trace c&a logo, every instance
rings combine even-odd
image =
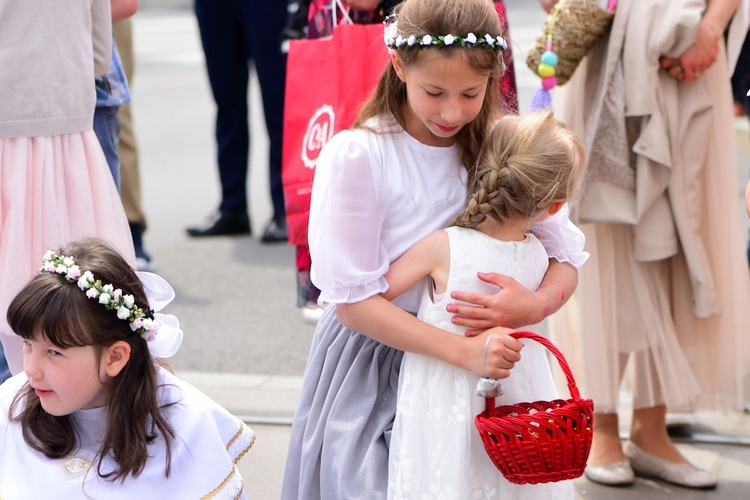
[[[333,108],[329,105],[322,105],[315,113],[309,122],[308,127],[304,136],[301,155],[305,167],[313,169],[322,148],[334,134],[335,114]]]

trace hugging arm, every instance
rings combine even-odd
[[[385,277],[389,287],[387,291],[381,294],[385,298],[390,301],[402,294],[425,277],[431,277],[444,288],[447,280],[447,272],[449,268],[450,254],[448,236],[444,230],[438,230],[421,239],[405,253],[390,265]]]
[[[394,348],[432,357],[484,376],[484,349],[485,335],[478,341],[464,338],[425,323],[397,307],[373,297],[357,304],[338,304],[337,309],[338,318],[343,324]],[[423,278],[431,276],[441,289],[445,288],[449,269],[450,251],[448,236],[444,230],[438,230],[421,239],[391,265],[385,276],[389,289],[378,297],[390,301],[413,286]],[[497,378],[504,378],[519,358],[518,353],[523,344],[507,336],[510,330],[497,329],[486,334],[492,334],[499,339],[488,346],[487,362],[488,374]]]
[[[486,359],[486,374],[492,378],[506,378],[516,362],[520,359],[521,342],[509,336],[510,330],[501,327],[489,330],[478,336],[469,338],[453,334],[424,322],[407,312],[392,304],[382,296],[377,295],[356,303],[336,305],[337,317],[342,324],[379,342],[394,348],[431,357],[461,368],[471,371],[480,376],[485,376],[485,343],[488,335],[492,335],[496,339],[488,344]]]
[[[559,310],[570,297],[577,286],[578,273],[575,267],[567,263],[562,263],[552,259],[540,287],[535,291],[528,289],[510,277],[494,273],[480,273],[478,278],[501,287],[496,294],[484,294],[456,291],[451,294],[453,299],[472,304],[468,305],[456,303],[449,304],[448,311],[455,314],[452,322],[478,331],[500,325],[512,328],[517,328],[538,323],[551,314]]]
[[[499,291],[493,294],[481,294],[456,291],[451,294],[452,299],[471,304],[450,303],[447,310],[457,315],[452,318],[455,324],[469,327],[473,331],[498,326],[516,328],[539,323],[546,317],[560,309],[573,293],[578,283],[578,269],[588,258],[589,254],[584,251],[585,238],[583,234],[569,219],[569,210],[566,204],[555,214],[532,224],[531,231],[544,246],[550,259],[550,263],[542,282],[537,290],[530,290],[509,277],[492,273],[481,273],[478,278],[501,287]]]

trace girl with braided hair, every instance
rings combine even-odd
[[[426,276],[430,282],[422,294],[418,318],[427,323],[462,336],[467,328],[453,324],[445,308],[454,290],[469,290],[479,293],[493,293],[497,287],[478,279],[477,273],[490,271],[512,277],[532,291],[539,286],[548,267],[549,257],[543,245],[529,229],[532,224],[558,212],[574,193],[584,165],[584,146],[571,129],[552,118],[551,114],[540,112],[521,117],[508,116],[498,122],[480,154],[466,207],[447,229],[434,231],[418,242],[391,265],[385,277],[390,287],[383,297],[393,299]],[[402,362],[396,414],[390,449],[389,499],[421,498],[425,495],[451,492],[453,498],[557,499],[574,498],[571,481],[533,485],[512,485],[501,475],[486,453],[481,438],[472,425],[474,417],[485,409],[485,398],[475,394],[479,375],[426,356],[406,352]],[[558,399],[544,347],[533,341],[524,345],[522,357],[502,383],[502,393],[497,399],[496,405],[508,405],[526,401]]]
[[[577,283],[577,269],[586,259],[581,232],[568,220],[566,207],[532,228],[552,258],[542,286],[532,290],[507,276],[489,272],[480,278],[497,285],[495,294],[456,290],[448,306],[452,322],[474,330],[471,335],[459,336],[419,320],[416,316],[425,279],[389,302],[379,294],[389,291],[385,276],[390,264],[425,235],[448,224],[466,206],[468,190],[480,148],[498,117],[500,106],[498,79],[504,74],[503,52],[508,49],[492,0],[406,0],[396,7],[396,20],[387,25],[383,40],[392,53],[374,92],[362,108],[351,130],[341,131],[325,144],[318,157],[312,192],[308,238],[312,260],[311,280],[322,291],[319,300],[328,304],[316,326],[294,420],[281,495],[282,500],[384,499],[387,495],[389,450],[401,361],[404,350],[429,356],[481,375],[485,370],[492,378],[504,378],[520,356],[521,342],[510,337],[511,329],[539,322],[565,302]]]

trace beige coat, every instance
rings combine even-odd
[[[748,1],[744,0],[730,32],[727,58],[723,48],[718,60],[699,80],[691,84],[680,83],[659,69],[658,60],[661,55],[678,56],[693,42],[705,4],[703,0],[662,0],[654,1],[620,0],[610,34],[601,39],[573,76],[571,83],[561,88],[555,100],[556,116],[572,125],[590,151],[600,125],[603,103],[618,66],[622,62],[624,114],[628,117],[641,117],[641,129],[633,148],[635,155],[635,189],[629,189],[604,181],[593,181],[587,184],[575,214],[580,222],[614,222],[634,225],[636,258],[645,262],[673,257],[681,246],[687,262],[692,288],[693,313],[700,318],[719,313],[719,303],[704,238],[697,232],[702,216],[700,200],[702,185],[696,181],[703,168],[712,168],[710,160],[712,141],[705,139],[723,124],[714,119],[713,108],[722,104],[716,100],[716,85],[730,85],[725,76],[730,75],[748,27]],[[726,136],[726,149],[734,146],[734,129],[719,131]]]

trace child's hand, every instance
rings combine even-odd
[[[523,343],[509,335],[514,331],[503,327],[495,327],[470,340],[471,344],[471,354],[466,358],[467,362],[465,368],[482,377],[498,379],[507,378],[515,364],[521,359],[520,352],[523,347]]]
[[[746,210],[748,214],[749,217],[750,215],[750,181],[749,181],[746,187],[745,198]]]
[[[450,303],[445,309],[456,316],[451,317],[454,324],[469,327],[471,331],[467,335],[474,334],[478,331],[498,326],[517,328],[537,323],[544,317],[543,310],[545,305],[540,300],[540,295],[518,283],[514,278],[494,273],[478,273],[479,279],[499,286],[500,290],[493,294],[485,294],[457,291],[451,292],[451,298],[470,304]]]

